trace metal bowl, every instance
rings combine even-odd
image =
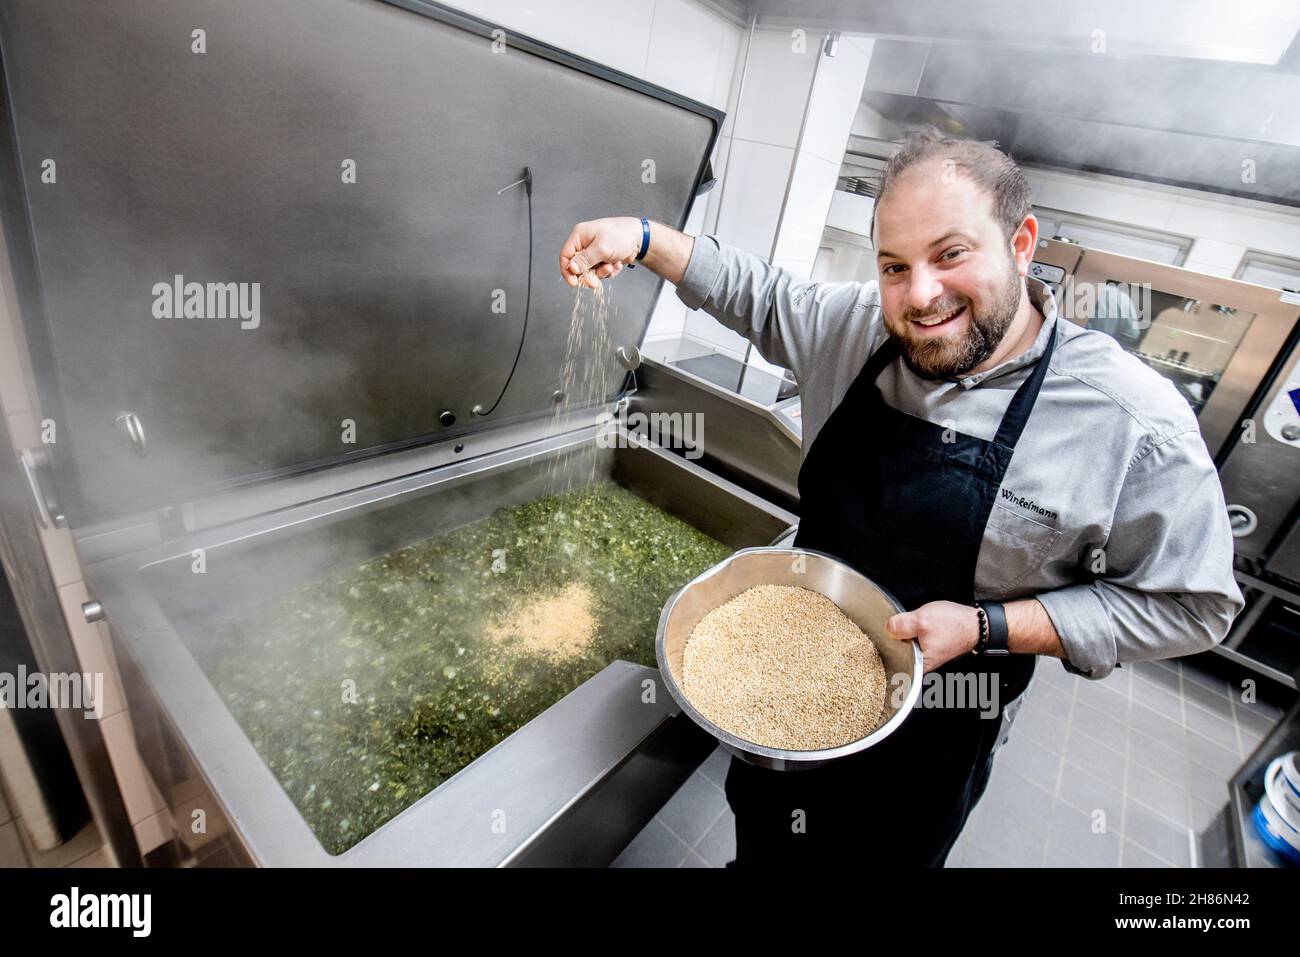
[[[686,584],[667,601],[659,622],[656,643],[658,665],[669,691],[682,710],[733,754],[755,765],[780,770],[808,769],[868,749],[888,737],[903,723],[920,695],[924,659],[918,643],[890,638],[884,626],[889,617],[905,610],[890,593],[849,566],[824,553],[798,548],[767,547],[742,549]],[[691,703],[681,687],[685,643],[703,616],[751,587],[766,584],[806,587],[831,599],[875,644],[883,663],[888,684],[885,705],[889,718],[868,736],[830,749],[792,750],[769,747],[742,739],[706,719]],[[900,703],[895,703],[901,675],[908,692]]]

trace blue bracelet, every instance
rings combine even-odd
[[[648,251],[650,238],[650,231],[649,222],[646,217],[641,217],[641,222],[643,229],[642,243],[638,255],[635,257],[637,262],[641,261]],[[627,268],[635,268],[634,264],[629,263]]]

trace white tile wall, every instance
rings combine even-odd
[[[813,261],[821,241],[840,166],[839,161],[830,161],[810,153],[799,152],[776,248],[777,258]]]
[[[714,106],[724,109],[731,86],[733,68],[742,32],[739,27],[704,6],[688,0],[602,0],[598,8],[590,9],[560,0],[456,0],[449,5],[516,31]]]
[[[808,34],[803,52],[794,52],[790,31],[755,30],[749,70],[746,78],[744,94],[736,113],[735,132],[737,139],[793,149],[796,143],[821,42],[821,35]]]
[[[839,43],[836,56],[824,58],[817,79],[817,84],[809,108],[807,124],[800,150],[829,161],[838,168],[843,161],[845,148],[860,102],[874,40],[864,39],[856,43],[845,38]]]
[[[450,5],[498,24],[507,29],[519,32],[635,76],[644,76],[655,4],[625,0],[603,0],[598,12],[555,0],[461,0]]]
[[[729,181],[716,232],[721,239],[765,258],[770,255],[794,150],[790,148],[756,142],[737,137],[732,147],[734,154],[728,173]]]
[[[721,109],[727,110],[734,77],[737,54],[743,44],[742,33],[736,26],[690,0],[653,0],[655,10],[644,79]]]

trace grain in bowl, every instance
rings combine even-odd
[[[814,750],[837,747],[865,737],[881,726],[888,682],[884,666],[873,641],[826,596],[806,588],[782,585],[759,585],[750,588],[704,615],[694,628],[684,647],[682,671],[684,694],[701,715],[733,735],[762,746],[791,750]]]

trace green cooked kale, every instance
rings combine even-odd
[[[184,635],[190,650],[327,851],[342,853],[616,659],[655,665],[654,636],[662,605],[678,586],[731,554],[729,548],[610,481],[499,510],[483,520],[307,583],[237,618],[220,620]],[[486,634],[488,623],[531,596],[546,595],[575,582],[591,594],[596,636],[581,654],[560,660],[541,655],[506,654]]]

